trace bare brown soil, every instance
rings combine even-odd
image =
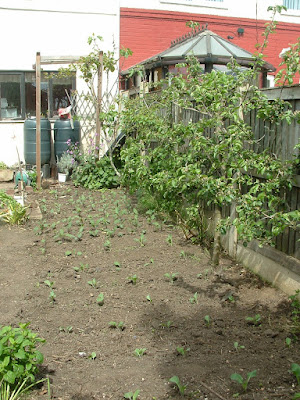
[[[42,373],[51,379],[52,395],[54,399],[123,399],[124,393],[140,389],[140,400],[182,399],[169,379],[176,374],[186,386],[185,398],[206,400],[229,399],[233,398],[263,400],[279,399],[288,400],[298,391],[295,377],[289,372],[292,362],[300,363],[299,342],[293,341],[289,348],[285,339],[290,336],[290,303],[286,295],[264,283],[224,255],[218,268],[212,268],[208,254],[199,247],[185,241],[180,231],[168,224],[140,213],[128,195],[122,189],[100,192],[92,192],[74,188],[70,183],[56,186],[28,196],[31,202],[39,201],[43,216],[42,221],[29,220],[25,226],[17,227],[0,226],[0,297],[1,305],[0,324],[17,326],[19,322],[31,321],[30,328],[47,340],[41,349],[45,357]],[[256,369],[258,375],[251,380],[247,392],[229,378],[235,372],[243,376]],[[40,387],[29,396],[33,399],[47,399],[46,391]],[[252,317],[261,315],[261,323],[257,326],[246,321],[246,317]],[[45,284],[46,279],[52,283],[56,298],[52,302],[49,296],[51,289]],[[110,327],[110,322],[124,322],[124,329]],[[97,303],[98,293],[103,293],[105,302],[102,306]],[[138,357],[133,354],[136,349],[146,349],[144,355]],[[164,274],[176,274],[172,283]],[[178,353],[177,347],[183,348],[184,355]],[[204,319],[209,316],[209,325]],[[90,356],[96,352],[96,359]]]

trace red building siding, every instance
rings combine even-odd
[[[262,34],[264,30],[265,24],[269,21],[237,18],[231,18],[212,15],[206,15],[167,11],[121,8],[120,19],[120,42],[121,46],[128,47],[133,51],[133,55],[126,60],[122,66],[122,71],[170,47],[171,40],[175,39],[190,31],[190,28],[185,26],[186,22],[192,20],[201,24],[199,25],[209,24],[207,28],[226,39],[229,35],[234,37],[231,42],[250,52],[255,52],[255,45],[263,40]],[[265,52],[266,56],[265,59],[277,68],[281,61],[279,54],[283,48],[288,48],[290,43],[295,43],[300,35],[300,24],[285,23],[281,22],[277,26],[276,33],[271,35],[268,46]],[[237,29],[242,27],[244,30],[243,36],[238,36]]]

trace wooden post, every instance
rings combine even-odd
[[[36,54],[36,162],[37,184],[38,191],[41,187],[41,65],[41,57],[39,51]]]
[[[100,114],[102,110],[102,95],[103,73],[103,51],[99,51],[99,63],[98,72],[97,93],[97,98],[96,119],[96,135],[95,146],[96,144],[95,155],[98,159],[100,154],[99,150],[100,146],[101,124],[100,119]]]

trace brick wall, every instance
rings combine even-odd
[[[187,13],[156,10],[147,10],[128,8],[121,8],[120,15],[120,46],[129,47],[133,52],[133,56],[126,60],[122,66],[123,70],[144,60],[168,48],[172,40],[190,31],[185,25],[186,21],[192,20],[198,22],[202,25],[207,23],[209,29],[226,39],[228,35],[235,37],[229,41],[252,53],[255,51],[255,43],[263,41],[262,33],[265,25],[268,21],[237,18],[231,18],[211,15],[191,14]],[[295,43],[300,35],[300,24],[286,23],[280,22],[277,27],[276,33],[271,35],[268,46],[265,59],[277,68],[280,62],[279,53],[291,43]],[[237,29],[244,28],[244,35],[238,36]]]

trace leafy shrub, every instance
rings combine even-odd
[[[23,223],[26,217],[26,208],[24,207],[20,204],[13,198],[5,193],[4,191],[0,191],[0,221],[3,220],[3,221],[12,225],[14,224],[18,224]]]
[[[73,183],[77,186],[82,186],[89,189],[95,190],[103,188],[111,188],[119,186],[119,180],[112,166],[108,157],[104,157],[96,161],[94,157],[88,157],[86,160],[75,168],[72,174],[72,179]]]
[[[33,382],[35,381],[35,377],[38,371],[38,365],[43,362],[43,356],[41,352],[36,349],[38,344],[46,341],[39,337],[27,328],[30,323],[20,323],[18,328],[13,328],[10,326],[5,326],[1,328],[0,333],[0,381],[5,381],[12,385],[16,384],[25,379]]]
[[[8,168],[6,164],[4,162],[0,161],[0,170],[3,169],[7,169]]]

